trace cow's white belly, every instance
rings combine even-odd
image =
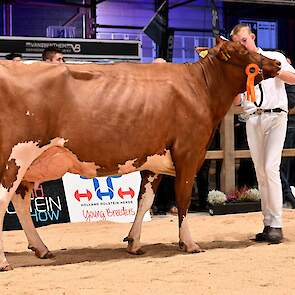
[[[123,164],[118,164],[118,170],[117,174],[120,175],[133,172],[138,171],[148,170],[153,172],[156,174],[163,174],[175,176],[175,169],[172,161],[171,154],[169,150],[165,150],[163,154],[157,154],[150,156],[147,157],[146,162],[139,167],[136,167],[136,165],[137,159],[129,160],[127,161]]]
[[[21,167],[20,168],[29,166],[32,162],[33,161],[41,155],[47,150],[51,148],[51,147],[58,146],[63,147],[66,141],[66,140],[62,138],[54,138],[48,143],[50,144],[40,147],[37,145],[40,143],[31,141],[30,142],[20,143],[16,144],[12,149],[11,156],[10,154],[9,160],[15,160],[17,166]]]
[[[155,155],[147,157],[147,161],[140,167],[140,170],[148,170],[153,172],[156,174],[163,174],[175,176],[175,168],[172,161],[171,154],[169,150],[168,150],[162,155]]]
[[[26,172],[23,179],[25,181],[38,183],[59,178],[68,172],[82,175],[88,178],[92,178],[100,175],[100,170],[104,171],[103,174],[108,175],[120,175],[136,171],[150,170],[156,174],[166,174],[174,176],[175,172],[174,166],[172,162],[171,155],[169,150],[160,155],[156,154],[157,155],[148,156],[146,162],[139,167],[135,166],[137,159],[129,160],[122,164],[114,164],[114,168],[108,172],[104,167],[100,167],[93,162],[83,162],[79,161],[78,157],[69,150],[60,145],[58,146],[51,146],[39,155],[36,151],[36,158],[29,167]],[[25,157],[25,151],[31,148],[29,145],[23,145],[22,153],[18,154],[18,159]]]

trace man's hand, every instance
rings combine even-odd
[[[241,95],[239,94],[234,98],[233,105],[238,106],[242,105],[241,104]]]
[[[291,72],[287,71],[283,71],[281,70],[276,77],[280,78],[283,81],[288,84],[295,85],[295,74]]]

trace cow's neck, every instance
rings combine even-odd
[[[224,116],[231,106],[236,95],[237,95],[245,90],[246,82],[246,77],[243,68],[233,65],[227,63],[219,60],[215,57],[210,56],[200,62],[203,72],[209,95],[212,101],[211,110],[213,111],[214,115],[217,120],[221,120]]]

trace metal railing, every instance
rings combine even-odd
[[[183,35],[177,32],[174,37],[174,53],[173,62],[175,63],[194,62],[199,60],[199,57],[194,48],[197,47],[214,47],[214,38],[210,36],[187,35]],[[142,43],[143,54],[142,61],[145,62],[149,62],[153,60],[156,56],[156,46],[154,42],[142,32],[132,33],[122,32],[108,32],[104,31],[102,32],[97,32],[97,39],[107,39],[114,40],[118,39],[129,40],[140,40]],[[146,55],[145,52],[150,52],[150,54]]]

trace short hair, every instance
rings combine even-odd
[[[238,34],[241,29],[246,28],[248,29],[249,33],[253,33],[249,25],[245,23],[240,23],[236,25],[232,30],[230,34],[230,38],[231,37],[234,35]]]
[[[21,58],[22,58],[22,54],[18,53],[15,53],[13,52],[8,54],[4,57],[8,60],[13,60],[13,59],[18,57]]]
[[[63,53],[58,47],[54,46],[50,46],[45,49],[44,50],[42,54],[42,59],[43,61],[50,60],[51,60],[56,53],[58,53],[63,54]]]

